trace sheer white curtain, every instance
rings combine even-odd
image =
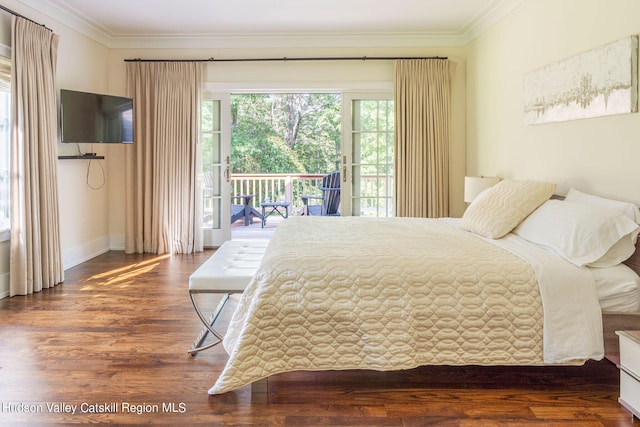
[[[125,252],[130,253],[190,253],[202,250],[200,200],[197,185],[198,114],[200,103],[202,64],[197,62],[127,62],[127,74],[129,94],[134,97],[134,145],[126,147],[126,191]]]
[[[451,76],[456,64],[450,61],[439,59],[412,59],[408,60],[397,60],[395,66],[395,121],[396,191],[396,215],[408,217],[441,217],[449,215],[449,157]]]
[[[60,247],[59,216],[57,184],[57,93],[55,82],[58,36],[45,28],[20,17],[12,17],[12,63],[11,86],[13,118],[10,173],[11,199],[10,295],[24,295],[40,291],[62,282],[64,278]]]

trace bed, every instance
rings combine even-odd
[[[621,246],[614,251],[588,247],[589,255],[573,242],[570,249],[581,253],[560,254],[552,245],[531,242],[529,234],[540,226],[536,213],[548,205],[556,185],[529,181],[504,180],[475,200],[461,219],[293,217],[282,223],[272,238],[258,270],[242,295],[222,343],[230,358],[209,394],[225,393],[279,373],[300,370],[345,370],[349,369],[402,370],[424,365],[528,365],[581,364],[590,359],[601,360],[605,354],[605,335],[596,280],[588,264],[596,264],[606,256],[616,266],[621,264]],[[613,227],[625,239],[624,250],[633,252],[640,228],[635,221],[624,222],[616,212],[615,216],[624,226]],[[548,220],[543,211],[542,224]]]

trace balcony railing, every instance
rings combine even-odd
[[[325,174],[231,174],[231,197],[250,194],[254,196],[251,200],[251,205],[259,211],[261,210],[260,204],[267,199],[277,202],[281,201],[290,203],[289,215],[300,215],[303,211],[302,195],[321,196],[320,188],[322,180]],[[380,217],[393,216],[393,176],[371,174],[367,175],[359,175],[358,183],[352,187],[353,194],[350,202],[352,215]],[[220,228],[220,210],[222,206],[220,196],[214,194],[215,182],[213,174],[203,174],[203,228]]]
[[[257,208],[264,200],[290,202],[291,204],[291,213],[300,212],[303,206],[300,196],[304,194],[316,196],[320,196],[319,188],[324,174],[231,174],[231,196],[237,196],[247,194],[253,194],[252,205]]]
[[[285,201],[291,203],[290,214],[298,214],[302,212],[303,206],[301,195],[321,196],[319,188],[325,174],[231,174],[231,196],[254,194],[251,204],[258,209],[261,203],[267,198],[271,201]],[[357,194],[352,195],[357,199],[355,208],[363,215],[372,216],[385,216],[385,212],[390,212],[389,204],[393,197],[393,177],[373,174],[369,175],[361,175],[357,186],[353,189]]]

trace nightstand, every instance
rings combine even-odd
[[[640,418],[640,331],[615,331],[619,337],[620,349],[620,396],[619,401],[622,406],[633,414],[633,416]]]

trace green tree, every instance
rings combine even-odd
[[[232,96],[232,170],[236,173],[325,173],[336,169],[339,165],[340,153],[340,95],[336,94],[253,94]]]

